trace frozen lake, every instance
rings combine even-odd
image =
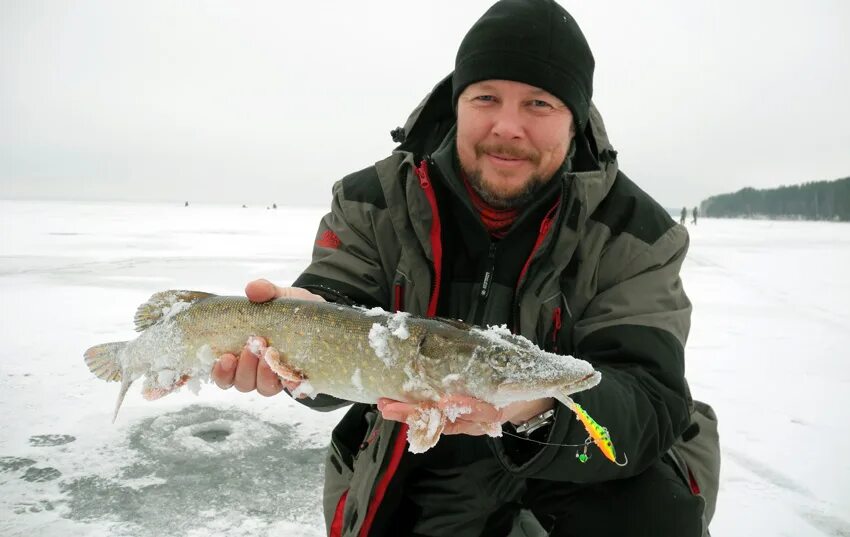
[[[136,307],[157,290],[191,289],[238,295],[248,280],[263,276],[282,284],[290,283],[307,263],[321,209],[191,205],[0,201],[0,332],[6,353],[0,372],[0,534],[57,536],[170,535],[205,536],[325,535],[320,511],[322,458],[328,432],[341,415],[314,413],[283,396],[268,398],[205,386],[198,397],[186,391],[148,403],[132,388],[115,425],[110,423],[118,385],[99,381],[85,367],[81,353],[92,344],[135,338],[132,320]],[[690,228],[692,241],[682,277],[695,308],[688,348],[688,375],[694,396],[710,402],[718,412],[724,453],[720,500],[712,531],[715,536],[850,536],[850,330],[850,228],[848,224],[704,219]]]

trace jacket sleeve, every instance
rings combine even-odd
[[[362,190],[367,188],[380,189],[376,175],[361,177],[365,172],[358,172],[336,183],[333,188],[332,210],[321,219],[314,244],[311,263],[295,281],[292,286],[304,288],[322,296],[330,301],[390,309],[390,294],[383,260],[376,236],[376,227],[381,223],[377,221],[388,217],[386,210],[378,210],[373,200],[363,195]],[[354,191],[351,185],[361,181],[371,183],[370,185],[360,185],[352,199],[346,197],[346,189]]]
[[[575,456],[583,448],[546,446],[522,457],[512,457],[503,449],[499,457],[509,471],[535,478],[589,483],[628,477],[640,473],[659,459],[689,424],[689,391],[684,375],[684,347],[690,324],[691,305],[683,289],[679,274],[688,246],[687,230],[677,225],[672,227],[652,245],[643,244],[626,264],[614,265],[615,254],[600,260],[600,285],[598,291],[574,326],[574,356],[590,361],[603,375],[598,387],[576,394],[572,397],[601,425],[608,430],[620,463],[628,458],[628,463],[621,467],[612,463],[592,444],[588,449],[589,461],[581,464]],[[543,442],[581,446],[587,437],[584,427],[564,405],[557,404],[555,421]],[[613,275],[606,283],[604,273],[616,266]]]
[[[332,302],[390,309],[389,293],[381,256],[375,237],[376,220],[386,216],[378,215],[368,196],[356,195],[356,199],[346,198],[345,184],[358,184],[357,194],[362,193],[364,188],[380,188],[375,175],[365,169],[334,184],[331,211],[324,216],[320,222],[315,241],[311,263],[292,285],[306,289]],[[324,411],[334,410],[351,403],[325,394],[319,394],[315,399],[305,398],[296,400],[306,406]]]

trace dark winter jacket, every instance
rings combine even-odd
[[[511,312],[501,312],[514,330],[547,349],[585,359],[603,374],[599,386],[575,395],[575,399],[609,430],[618,451],[627,454],[630,463],[621,468],[598,456],[583,464],[575,458],[575,449],[543,446],[516,458],[506,447],[509,440],[487,439],[506,472],[530,478],[586,483],[623,478],[639,473],[658,460],[689,424],[690,395],[684,376],[684,347],[690,324],[691,307],[678,276],[688,245],[687,231],[618,169],[617,158],[594,106],[586,130],[578,135],[571,169],[553,177],[554,186],[531,239],[529,254],[512,289]],[[446,298],[443,292],[446,248],[441,212],[451,200],[431,183],[438,174],[443,182],[454,173],[438,158],[431,158],[454,127],[449,78],[441,82],[414,112],[404,129],[405,141],[387,158],[336,183],[331,211],[321,221],[311,264],[294,284],[334,300],[406,311],[420,315],[435,315]],[[397,489],[409,462],[403,425],[382,420],[373,407],[355,403],[334,431],[327,463],[324,508],[330,535],[384,535],[386,519],[397,501]],[[582,444],[587,434],[568,409],[559,405],[546,441],[555,444]],[[305,404],[328,411],[346,403],[324,395]],[[481,290],[481,281],[463,293]]]

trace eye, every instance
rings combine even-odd
[[[480,95],[473,98],[474,101],[485,102],[493,102],[495,99],[495,97],[491,95]]]
[[[535,99],[531,101],[531,105],[536,108],[554,108],[551,104],[546,101],[538,99]]]

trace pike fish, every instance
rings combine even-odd
[[[113,418],[113,422],[131,384],[144,376],[143,397],[154,400],[187,385],[196,392],[201,382],[209,381],[212,366],[222,353],[238,353],[252,337],[262,336],[277,353],[266,353],[265,360],[281,377],[303,379],[298,390],[308,395],[326,394],[348,401],[373,404],[383,397],[420,405],[416,418],[409,420],[410,451],[424,451],[436,443],[446,423],[470,409],[445,409],[435,404],[447,395],[470,396],[499,407],[518,401],[554,397],[579,413],[569,394],[594,387],[602,376],[587,361],[543,351],[525,337],[514,335],[504,327],[480,328],[449,320],[416,317],[409,314],[295,299],[280,299],[258,304],[241,297],[229,297],[194,291],[173,290],[157,293],[139,307],[134,320],[140,335],[132,341],[106,343],[89,348],[85,353],[85,364],[101,379],[122,383]],[[501,434],[500,424],[495,423],[491,434]]]

